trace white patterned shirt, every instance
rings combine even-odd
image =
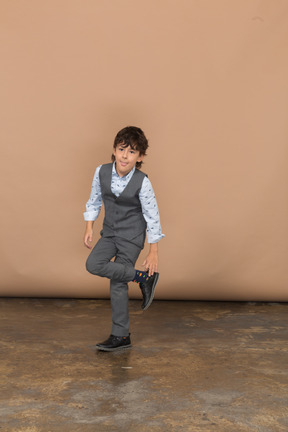
[[[156,243],[162,239],[165,235],[162,233],[158,208],[156,199],[150,180],[145,176],[139,193],[139,197],[142,209],[143,216],[147,224],[146,230],[148,243]],[[92,183],[90,198],[86,204],[86,212],[83,213],[85,221],[94,221],[97,219],[101,209],[102,203],[102,196],[99,176],[99,172],[102,165],[99,165],[96,169]],[[117,172],[114,161],[112,169],[111,190],[117,197],[122,193],[132,177],[135,171],[135,166],[126,176],[120,177]]]

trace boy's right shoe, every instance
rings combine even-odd
[[[109,338],[105,341],[96,345],[96,348],[101,351],[116,351],[131,347],[131,343],[130,336],[123,337],[117,336],[115,336],[111,334]]]
[[[159,278],[159,273],[155,272],[152,276],[150,276],[148,280],[139,284],[143,297],[142,310],[144,311],[148,309],[152,302],[154,297],[155,288]]]

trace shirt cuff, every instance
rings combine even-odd
[[[147,235],[147,243],[151,244],[156,243],[157,243],[164,237],[166,236],[164,234],[158,235],[154,235],[148,232]]]
[[[99,214],[100,213],[96,211],[93,211],[89,212],[84,212],[83,214],[85,222],[86,221],[95,221],[97,218]]]

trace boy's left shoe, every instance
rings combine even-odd
[[[150,276],[148,280],[139,284],[143,297],[142,310],[144,311],[148,309],[152,302],[153,301],[156,285],[159,279],[159,273],[155,272],[152,276]]]
[[[105,341],[96,345],[96,348],[101,351],[116,351],[129,348],[131,347],[131,344],[130,335],[125,337],[115,336],[111,334],[109,338]]]

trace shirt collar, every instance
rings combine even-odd
[[[119,176],[116,170],[116,162],[114,161],[112,168],[112,174],[113,174],[122,179],[131,178],[135,171],[136,167],[134,166],[132,170],[125,176],[121,177]]]

